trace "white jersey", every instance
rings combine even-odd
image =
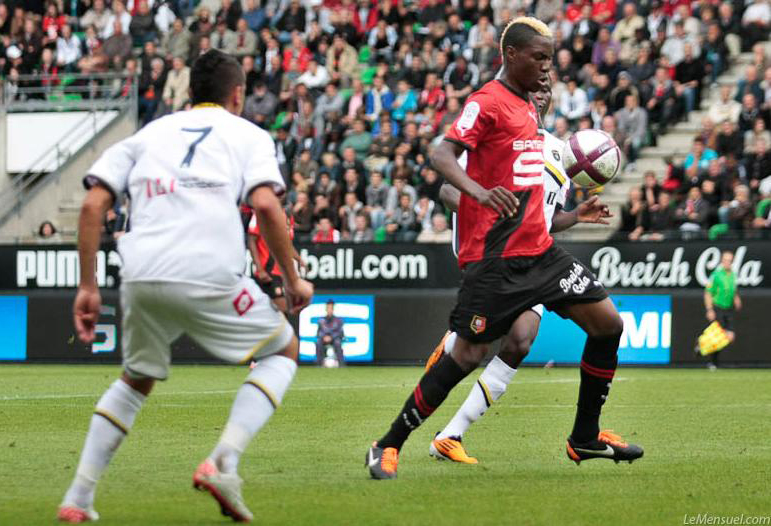
[[[570,180],[567,176],[561,158],[565,143],[552,134],[545,130],[538,130],[544,137],[544,148],[543,152],[544,160],[544,211],[546,226],[550,231],[557,205],[564,207],[570,187]],[[453,250],[456,255],[458,243],[457,234],[457,215],[453,213],[452,221],[453,231]],[[467,162],[467,153],[464,151],[458,160],[459,165],[465,170]]]
[[[270,185],[278,195],[286,189],[279,171],[274,144],[267,132],[217,106],[209,106],[172,114],[152,122],[132,136],[108,148],[89,171],[85,181],[87,188],[100,180],[118,197],[127,193],[131,201],[131,230],[119,239],[118,248],[123,261],[121,274],[123,282],[142,281],[184,282],[227,287],[238,282],[245,268],[245,241],[238,205],[257,186]]]

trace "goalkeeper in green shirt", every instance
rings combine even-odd
[[[722,252],[720,266],[711,274],[704,293],[704,299],[707,320],[711,322],[717,321],[725,331],[730,344],[735,340],[734,323],[734,312],[742,309],[742,302],[737,290],[735,272],[731,269],[734,258],[733,252],[727,250]],[[708,366],[712,369],[717,368],[719,351],[711,354]]]

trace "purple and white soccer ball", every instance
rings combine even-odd
[[[597,188],[606,184],[617,175],[621,167],[622,157],[620,149],[611,136],[600,130],[589,129],[576,132],[566,141],[563,153],[563,165],[567,174],[575,184],[587,189]]]

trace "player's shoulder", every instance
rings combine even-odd
[[[500,99],[502,84],[496,80],[491,80],[483,85],[481,88],[471,94],[469,98],[469,102],[474,101],[480,102],[486,104],[486,105],[497,106]]]

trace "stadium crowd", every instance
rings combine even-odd
[[[544,124],[562,140],[577,129],[595,127],[612,134],[633,167],[640,149],[699,106],[702,93],[741,51],[753,50],[755,59],[737,89],[726,89],[722,103],[710,108],[710,117],[683,167],[672,164],[666,178],[647,175],[644,189],[635,189],[623,211],[622,236],[631,239],[655,238],[670,227],[696,233],[716,224],[739,228],[768,228],[771,191],[768,130],[771,101],[771,69],[760,42],[767,39],[771,20],[770,0],[643,0],[638,2],[535,0],[126,0],[0,0],[0,67],[10,99],[19,97],[24,74],[42,74],[40,97],[53,94],[71,73],[126,72],[127,80],[114,86],[112,97],[126,96],[137,82],[141,123],[188,106],[189,64],[211,47],[237,55],[246,74],[248,95],[243,116],[274,134],[281,169],[289,187],[287,207],[300,241],[335,242],[339,240],[449,242],[451,234],[439,194],[442,178],[428,165],[429,150],[440,141],[470,93],[494,77],[500,66],[499,32],[510,18],[530,13],[549,24],[556,41],[553,105]]]

